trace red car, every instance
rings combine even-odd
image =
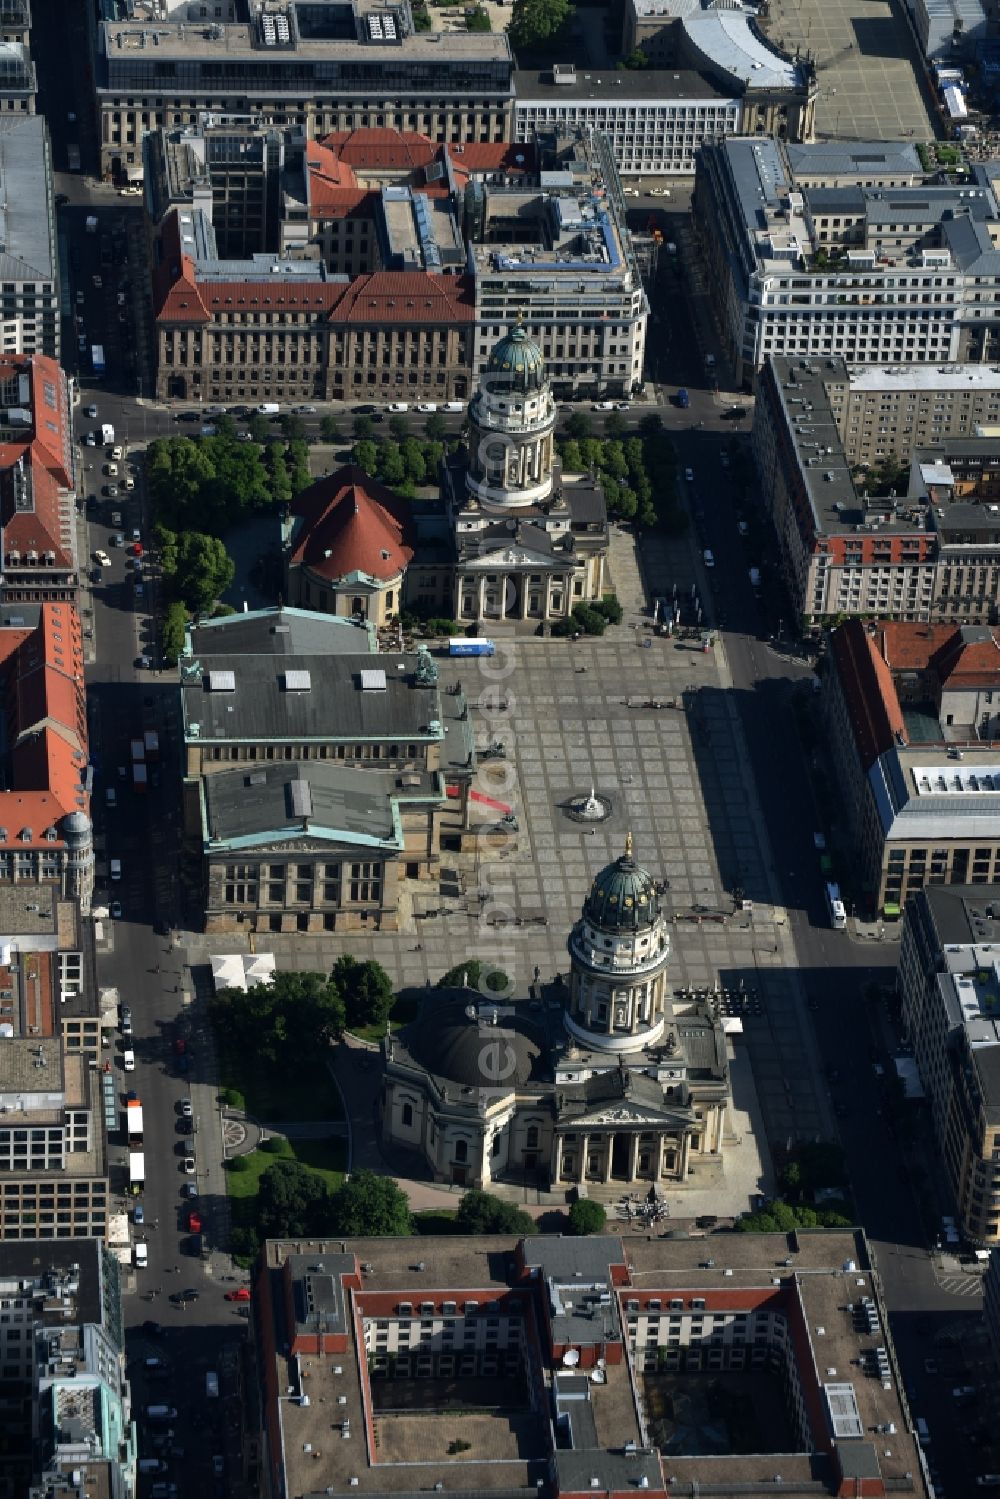
[[[188,1230],[193,1233],[198,1233],[202,1231],[202,1222],[199,1214],[195,1209],[190,1209],[188,1213],[187,1222]]]
[[[174,1041],[173,1045],[175,1054],[182,1055],[186,1052],[186,1040],[182,1037],[177,1037]]]
[[[133,555],[140,558],[143,554],[143,548],[142,543],[137,541],[133,544],[132,549]]]
[[[246,1287],[241,1287],[236,1290],[227,1292],[226,1291],[224,1299],[231,1302],[249,1302],[251,1298],[251,1291]]]

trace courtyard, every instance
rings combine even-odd
[[[640,1377],[651,1440],[661,1451],[672,1457],[721,1456],[794,1452],[797,1448],[779,1379],[770,1371],[759,1367],[751,1372],[732,1372],[647,1374]]]

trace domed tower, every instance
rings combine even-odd
[[[77,900],[84,915],[89,914],[93,892],[95,863],[91,820],[82,811],[75,811],[68,814],[62,819],[61,828],[67,851],[65,889],[66,896]]]
[[[541,349],[518,324],[495,345],[470,408],[469,462],[466,479],[467,503],[475,502],[483,512],[494,517],[509,516],[546,502],[551,496],[556,406],[550,390]]]
[[[623,1054],[638,1051],[658,1041],[664,1029],[669,938],[653,878],[634,860],[632,834],[627,835],[624,854],[597,875],[568,941],[571,964],[570,997],[564,1021],[569,1035],[586,1046]]]

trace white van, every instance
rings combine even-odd
[[[120,859],[110,859],[110,876],[113,881],[119,881],[122,877],[122,867]]]
[[[148,1246],[143,1240],[135,1243],[134,1248],[135,1264],[137,1268],[146,1268],[148,1265]]]
[[[125,1049],[123,1056],[124,1071],[127,1073],[136,1071],[135,1057],[134,1051],[130,1049]]]

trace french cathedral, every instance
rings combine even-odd
[[[538,629],[569,616],[576,605],[599,600],[612,588],[607,566],[608,526],[604,492],[594,475],[564,473],[555,445],[557,410],[539,347],[518,324],[495,345],[468,410],[468,441],[442,464],[440,503],[405,501],[352,464],[318,480],[297,496],[281,520],[285,596],[292,604],[366,621],[382,629],[403,609],[445,615],[466,626],[505,623]]]
[[[625,1188],[663,1191],[717,1184],[723,1169],[723,1149],[731,1142],[729,1065],[723,1026],[704,1003],[673,996],[668,983],[669,935],[655,880],[636,863],[630,834],[622,855],[597,875],[568,940],[569,978],[556,984],[556,999],[516,998],[509,1003],[471,989],[427,991],[415,1021],[384,1041],[384,1073],[379,1103],[382,1139],[386,1149],[413,1154],[438,1182],[483,1189],[502,1181],[601,1196]]]

